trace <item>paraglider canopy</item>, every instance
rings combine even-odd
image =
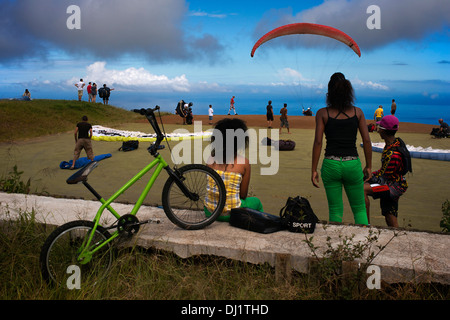
[[[266,42],[278,37],[289,35],[298,34],[310,34],[319,35],[335,39],[346,44],[360,57],[361,53],[359,47],[355,41],[349,36],[343,32],[337,29],[327,26],[315,24],[307,23],[296,23],[283,26],[275,29],[266,34],[257,41],[253,48],[251,53],[251,57],[253,57],[256,51],[260,46]]]

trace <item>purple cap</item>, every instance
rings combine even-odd
[[[377,124],[381,129],[394,131],[398,131],[399,127],[399,122],[398,118],[392,115],[388,115],[388,116],[383,117],[381,121],[377,122]]]

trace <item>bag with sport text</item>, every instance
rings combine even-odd
[[[282,224],[284,228],[291,232],[302,233],[313,233],[316,225],[319,221],[310,204],[308,200],[303,197],[298,196],[294,198],[289,197],[287,201],[285,206],[280,210],[280,215]]]

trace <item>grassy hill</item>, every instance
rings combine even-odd
[[[90,123],[101,123],[105,125],[112,125],[120,123],[142,120],[142,116],[126,110],[112,106],[106,106],[100,103],[92,103],[69,100],[38,100],[26,101],[0,100],[0,142],[13,141],[65,132],[70,131],[75,129],[76,123],[80,122],[82,116],[87,115]]]

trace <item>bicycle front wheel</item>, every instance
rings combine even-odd
[[[162,202],[165,213],[171,222],[184,229],[195,230],[201,229],[213,223],[219,216],[222,212],[225,204],[226,196],[225,184],[219,174],[212,169],[204,165],[196,164],[184,166],[178,169],[181,175],[181,180],[183,184],[192,195],[194,195],[194,199],[187,197],[177,184],[173,177],[169,177],[163,189],[162,198]],[[208,208],[206,209],[207,198],[211,196],[211,190],[214,190],[214,199],[209,199],[208,204]]]
[[[40,264],[42,276],[47,282],[51,282],[69,289],[80,289],[82,285],[87,285],[95,283],[106,275],[111,265],[113,257],[113,251],[110,243],[107,243],[94,253],[89,262],[78,261],[82,249],[88,241],[94,227],[94,223],[90,221],[73,221],[59,227],[52,232],[45,242],[41,250],[40,259]],[[99,225],[94,234],[90,244],[91,251],[103,242],[110,238],[109,232]]]

